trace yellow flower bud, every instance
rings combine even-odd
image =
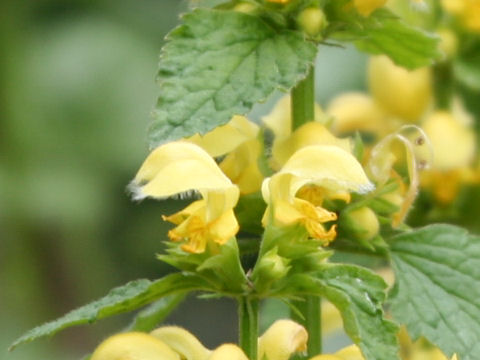
[[[368,95],[358,92],[348,92],[340,95],[332,100],[327,109],[327,113],[334,118],[333,131],[340,134],[357,131],[364,131],[376,134],[382,134],[386,132],[386,127],[387,123],[383,112],[376,102]]]
[[[258,6],[249,2],[239,2],[234,6],[233,10],[239,12],[245,13],[247,14],[251,14],[255,13],[258,8]]]
[[[177,353],[181,356],[182,359],[191,360],[205,360],[211,355],[211,351],[203,346],[196,337],[186,330],[182,328],[174,326],[163,326],[151,332],[150,335],[166,344]]]
[[[458,39],[454,32],[449,29],[446,28],[437,30],[437,32],[440,37],[440,47],[441,51],[445,54],[445,59],[448,60],[452,58],[456,55],[458,48]]]
[[[244,353],[237,345],[231,344],[222,344],[217,348],[213,351],[208,360],[248,360],[247,356]],[[191,360],[197,360],[196,358]]]
[[[308,7],[300,12],[297,18],[297,22],[300,28],[308,35],[314,37],[320,34],[323,29],[325,29],[328,24],[326,17],[324,13],[321,9],[314,7]]]
[[[283,319],[285,320],[278,320],[273,324],[267,330],[259,339],[258,348],[258,359],[279,360],[288,360],[293,353],[306,350],[308,335],[304,327],[293,321]]]
[[[424,122],[422,127],[429,138],[433,147],[434,155],[433,168],[441,170],[448,170],[463,167],[467,167],[474,159],[476,152],[476,147],[475,134],[472,128],[467,124],[463,123],[461,118],[445,111],[438,111],[431,114]]]
[[[154,360],[181,360],[180,356],[164,343],[153,336],[144,333],[134,332],[123,333],[112,336],[107,339],[99,345],[91,356],[91,360],[120,360],[131,359]]]
[[[417,122],[426,110],[432,99],[432,88],[431,73],[429,68],[422,68],[411,71],[395,65],[388,57],[384,56],[371,57],[368,69],[368,78],[370,90],[375,100],[390,114],[398,117],[407,122]]]
[[[363,240],[370,240],[379,233],[379,222],[375,212],[368,207],[365,206],[349,211],[344,215],[342,220],[342,224],[356,239]]]
[[[357,10],[361,15],[365,16],[369,16],[372,12],[378,8],[382,7],[388,1],[386,0],[352,0],[354,1],[354,5]]]

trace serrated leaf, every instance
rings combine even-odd
[[[396,280],[392,301],[392,309],[394,317],[406,325],[411,336],[415,339],[422,335],[437,346],[449,357],[455,352],[461,360],[473,360],[479,358],[480,350],[480,237],[471,235],[466,230],[450,225],[432,225],[394,237],[391,248]]]
[[[179,273],[174,273],[155,281],[143,279],[130,282],[122,286],[112,289],[105,297],[72,311],[60,318],[37,327],[29,331],[16,340],[9,348],[10,352],[19,345],[30,342],[39,338],[52,335],[66,328],[77,325],[92,323],[103,318],[137,309],[162,297],[173,293],[197,290],[208,290],[209,286],[200,278],[196,276]]]
[[[342,316],[345,330],[355,344],[359,346],[366,360],[393,360],[398,359],[398,347],[396,334],[398,329],[397,325],[383,317],[382,305],[385,299],[385,293],[386,285],[382,278],[367,269],[352,265],[338,264],[323,264],[323,269],[315,274],[296,274],[284,280],[283,287],[272,295],[282,297],[288,297],[293,294],[297,296],[312,295],[322,296],[328,299],[340,312]]]
[[[325,297],[336,306],[341,313],[343,319],[345,331],[360,348],[366,360],[390,360],[399,359],[398,351],[399,351],[396,334],[398,330],[397,325],[383,317],[382,305],[385,299],[385,293],[386,285],[382,278],[367,269],[351,265],[328,265],[325,270],[319,273],[319,277],[326,285],[324,292]]]
[[[164,297],[148,306],[148,307],[137,314],[132,323],[128,328],[129,331],[134,331],[149,332],[155,329],[179,304],[185,297],[186,293],[183,292],[174,294]]]
[[[383,19],[375,23],[370,23],[362,32],[362,38],[354,42],[357,48],[371,54],[384,54],[390,57],[396,64],[410,69],[414,69],[419,67],[432,65],[435,59],[442,57],[438,47],[438,37],[421,29],[413,27],[405,23],[398,19]]]
[[[306,76],[308,69],[316,54],[315,44],[306,41],[300,32],[274,29],[258,17],[238,12],[207,9],[197,9],[183,17],[183,24],[171,32],[167,37],[168,41],[161,53],[158,76],[160,88],[160,94],[149,133],[151,147],[167,141],[189,136],[195,133],[205,133],[229,121],[233,115],[247,113],[255,103],[266,99],[276,88],[289,89]]]

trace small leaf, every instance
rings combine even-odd
[[[362,38],[354,42],[357,47],[361,50],[373,54],[384,54],[390,57],[396,64],[410,69],[414,69],[419,67],[432,65],[435,59],[442,57],[438,47],[438,37],[421,29],[413,27],[398,19],[385,18],[377,22],[370,22],[366,28],[361,31]]]
[[[392,301],[392,310],[395,318],[405,324],[411,336],[415,339],[422,335],[437,346],[449,357],[455,352],[462,360],[477,360],[480,353],[480,237],[471,235],[465,230],[455,226],[438,224],[429,226],[397,236],[393,239],[391,247],[396,280]]]
[[[331,264],[326,266],[325,270],[319,273],[319,278],[326,284],[324,292],[325,297],[340,310],[343,319],[345,331],[360,348],[366,360],[390,360],[399,359],[398,351],[399,351],[396,335],[398,328],[393,322],[384,319],[383,315],[382,304],[385,299],[385,292],[386,285],[382,278],[367,269],[351,265]]]
[[[130,282],[122,286],[113,289],[104,297],[87,305],[81,307],[68,313],[64,316],[53,321],[44,324],[29,331],[16,340],[9,348],[10,351],[21,344],[30,342],[39,338],[52,335],[66,328],[77,325],[92,323],[103,318],[133,310],[143,306],[164,296],[175,293],[196,290],[209,290],[208,285],[201,279],[196,276],[179,273],[174,273],[155,281],[143,279]]]
[[[183,293],[176,293],[165,297],[155,302],[150,305],[145,309],[139,312],[135,318],[132,323],[128,328],[129,331],[134,331],[149,332],[155,329],[179,304],[184,299],[186,294],[182,292]]]
[[[183,16],[183,24],[171,32],[167,38],[168,42],[162,50],[160,60],[158,77],[160,88],[160,94],[149,132],[151,148],[161,143],[199,133],[203,134],[229,121],[233,115],[246,114],[255,103],[266,99],[276,88],[289,89],[306,76],[309,67],[316,55],[316,48],[314,44],[306,41],[300,32],[275,29],[258,17],[238,12],[207,9],[197,9]]]

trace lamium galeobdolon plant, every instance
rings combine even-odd
[[[480,91],[480,0],[433,1],[381,0],[196,0],[169,36],[160,56],[158,79],[160,94],[149,131],[151,151],[128,187],[134,200],[179,198],[191,200],[186,208],[174,214],[158,214],[175,226],[164,236],[166,252],[157,257],[179,270],[156,280],[136,280],[112,290],[105,297],[25,333],[11,347],[56,333],[70,326],[94,322],[105,317],[142,308],[128,330],[105,339],[92,353],[90,360],[225,359],[286,360],[292,357],[319,360],[480,359],[480,238],[455,225],[431,224],[429,214],[451,208],[463,183],[475,187],[479,178],[475,126],[478,116],[467,104]],[[213,350],[205,348],[190,331],[174,326],[163,326],[159,323],[190,291],[213,297],[231,297],[238,301],[239,343],[222,345]],[[315,60],[326,46],[343,46],[348,43],[373,56],[369,64],[369,93],[342,93],[323,110],[315,101],[314,80]],[[337,308],[345,330],[353,344],[333,354],[322,354],[321,311]],[[258,322],[261,303],[276,298],[290,307],[290,318],[278,319],[260,336]],[[266,100],[276,89],[287,93],[258,124],[247,117],[254,104]],[[414,206],[419,191],[422,202]],[[410,223],[425,225],[414,229]]]

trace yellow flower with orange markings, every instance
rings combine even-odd
[[[364,193],[373,189],[373,185],[368,179],[362,167],[352,154],[337,146],[331,145],[311,145],[302,148],[294,153],[279,172],[264,181],[262,188],[263,196],[268,205],[263,221],[264,225],[271,221],[278,226],[287,226],[297,224],[303,225],[311,237],[320,240],[326,245],[335,238],[336,234],[334,225],[327,231],[323,224],[337,219],[337,215],[323,208],[322,203],[325,198],[340,198],[349,201],[348,192]]]
[[[147,197],[163,199],[173,196],[182,196],[197,192],[201,195],[202,199],[194,202],[183,210],[163,218],[179,226],[169,231],[169,237],[174,241],[183,241],[182,249],[188,252],[197,253],[203,252],[208,244],[223,244],[238,232],[239,227],[233,211],[239,197],[239,190],[221,170],[212,158],[202,149],[198,146],[190,143],[178,141],[159,146],[149,155],[142,165],[130,186],[134,199],[140,200]]]

